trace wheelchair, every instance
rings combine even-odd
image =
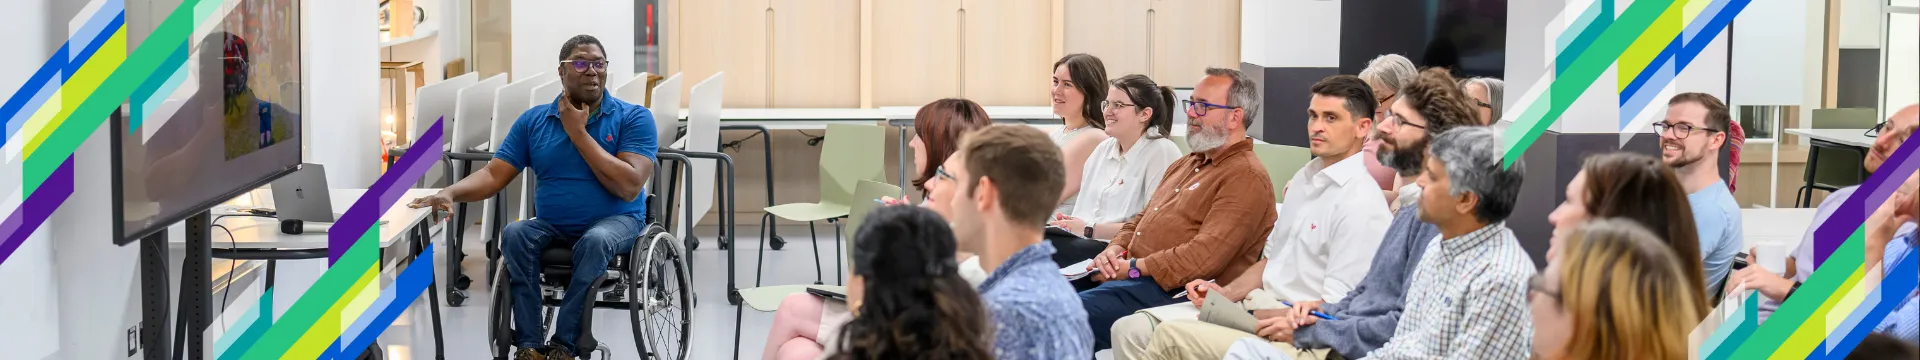
[[[628,253],[613,255],[606,274],[596,279],[590,294],[595,297],[583,309],[577,357],[589,360],[596,351],[611,358],[611,350],[597,341],[592,330],[594,309],[627,309],[632,323],[634,341],[641,359],[681,360],[686,358],[690,335],[691,313],[694,301],[686,252],[681,241],[649,215],[644,222],[650,225]],[[540,255],[543,334],[549,334],[571,275],[573,249],[563,246],[550,246]],[[514,336],[509,279],[506,266],[496,266],[491,277],[493,306],[489,318],[489,343],[494,359],[507,359],[511,356]]]

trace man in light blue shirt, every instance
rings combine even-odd
[[[1731,118],[1725,103],[1711,95],[1703,93],[1682,93],[1671,98],[1665,120],[1653,124],[1660,137],[1662,160],[1675,170],[1687,192],[1699,238],[1707,294],[1718,294],[1730,270],[1731,263],[1740,249],[1743,237],[1739,207],[1719,173],[1719,151],[1725,143]]]

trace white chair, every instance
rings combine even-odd
[[[531,218],[533,214],[531,207],[534,191],[537,187],[537,178],[529,168],[520,177],[523,183],[518,210],[518,218]],[[535,87],[528,98],[530,107],[553,103],[562,92],[562,85],[556,76],[555,80]]]
[[[532,107],[529,98],[535,87],[558,80],[548,73],[538,73],[500,87],[494,95],[494,106],[489,139],[485,151],[489,152],[497,150],[514,123],[521,115]],[[485,213],[490,215],[483,218],[483,229],[489,229],[487,240],[498,239],[498,229],[505,224],[496,224],[495,221],[509,222],[525,218],[519,212],[524,183],[516,177],[499,195],[484,202]],[[503,209],[517,209],[511,214],[502,214],[498,220],[493,215],[496,207]]]
[[[459,91],[478,82],[478,73],[469,73],[432,84],[420,87],[417,92],[417,99],[415,103],[415,116],[409,126],[409,139],[416,139],[437,120],[446,119],[442,126],[442,140],[451,138],[451,130],[455,120],[455,110],[458,99]],[[436,162],[422,178],[420,187],[444,187],[444,164]],[[443,151],[450,147],[438,150]]]
[[[530,107],[553,103],[563,91],[563,85],[557,78],[554,81],[535,87],[530,95],[529,100]]]
[[[719,153],[719,138],[720,114],[723,107],[724,87],[724,72],[720,72],[693,86],[690,90],[689,111],[686,136],[684,140],[684,151],[696,153]],[[715,186],[715,161],[705,159],[694,159],[692,163],[685,190],[691,192],[692,217],[685,220],[677,236],[683,239],[695,239],[691,231],[713,206]],[[734,229],[723,229],[731,233]]]
[[[680,74],[676,73],[662,81],[654,87],[649,109],[653,112],[658,130],[658,143],[664,147],[677,141],[680,117],[682,96],[681,86],[682,82]]]
[[[459,119],[452,128],[452,135],[448,140],[454,152],[472,152],[478,147],[488,147],[495,113],[494,101],[499,89],[508,84],[507,75],[503,73],[484,79],[459,91],[455,118]]]

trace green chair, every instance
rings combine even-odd
[[[1312,156],[1307,148],[1283,145],[1265,144],[1255,144],[1253,148],[1256,155],[1268,174],[1271,180],[1276,202],[1284,204],[1285,187],[1288,182],[1298,170],[1312,160]]]
[[[867,214],[880,207],[879,198],[900,194],[901,187],[874,181],[862,180],[857,184],[847,218],[843,223],[848,230],[848,239],[857,238],[859,227]],[[815,284],[813,285],[780,285],[741,289],[745,303],[757,310],[767,312],[776,310],[780,302],[789,295],[806,291],[807,288],[816,288],[846,294],[845,286],[823,285]],[[846,263],[851,263],[851,258],[840,254]]]
[[[857,183],[862,180],[870,180],[884,183],[885,127],[871,125],[829,124],[819,166],[820,201],[815,203],[790,203],[765,208],[766,214],[762,219],[761,233],[768,239],[776,238],[771,233],[774,217],[789,221],[808,222],[811,240],[818,237],[813,223],[824,220],[831,223],[850,214]],[[816,261],[816,284],[823,284],[818,242],[814,241],[814,253]],[[771,240],[762,242],[759,258],[764,259],[764,252]],[[756,286],[760,285],[761,272],[756,269]],[[836,239],[840,238],[841,226],[835,225]]]
[[[1807,163],[1803,176],[1805,184],[1796,191],[1796,203],[1800,207],[1810,207],[1814,190],[1834,191],[1839,188],[1862,183],[1868,175],[1862,165],[1867,149],[1811,138]],[[1878,124],[1876,110],[1869,108],[1841,108],[1837,109],[1813,109],[1811,126],[1816,129],[1867,129]]]

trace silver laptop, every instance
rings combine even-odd
[[[272,186],[273,198],[278,218],[284,220],[299,220],[307,222],[317,222],[330,223],[336,221],[336,216],[331,207],[331,200],[323,165],[310,164],[301,164],[301,168],[273,182]]]

